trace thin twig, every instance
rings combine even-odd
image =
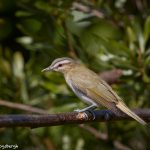
[[[23,110],[29,112],[41,114],[48,114],[48,112],[42,109],[33,107],[28,105],[18,103],[6,101],[7,100],[0,100],[0,105],[3,106],[4,106],[16,109]]]
[[[81,124],[91,122],[105,122],[109,121],[126,120],[124,119],[130,120],[134,120],[127,115],[122,113],[123,114],[116,115],[110,111],[108,110],[96,110],[93,112],[95,115],[95,120],[90,112],[84,112],[80,113],[74,112],[61,113],[57,114],[35,115],[0,115],[0,127],[28,127],[35,128],[40,127],[51,126],[73,124]],[[137,110],[133,110],[136,114],[143,118],[145,121],[150,122],[150,109],[139,109]]]
[[[130,150],[132,149],[127,146],[123,144],[119,141],[115,140],[113,143],[113,144],[117,150]]]
[[[77,58],[75,50],[73,46],[72,39],[73,41],[71,34],[68,29],[66,23],[63,24],[66,35],[67,42],[69,50],[69,53],[71,57],[76,58]]]
[[[142,55],[142,50],[139,48],[137,52],[138,53],[137,62],[138,60],[139,70],[140,71],[143,76],[144,74],[144,69],[143,62],[142,58],[143,60]]]
[[[79,127],[87,131],[93,135],[97,138],[101,140],[108,141],[109,139],[108,134],[106,133],[102,133],[94,128],[88,125],[82,124],[80,125],[79,126]],[[114,147],[118,150],[132,150],[130,148],[119,141],[118,140],[114,140],[113,143]]]
[[[73,2],[72,6],[73,8],[73,9],[81,11],[85,13],[90,13],[90,14],[99,18],[104,18],[104,14],[98,10],[95,9],[90,7],[77,2]]]
[[[79,127],[87,131],[92,134],[97,138],[104,140],[108,140],[108,134],[106,133],[102,133],[94,128],[90,126],[84,124],[80,124],[82,125],[79,125]]]
[[[110,70],[102,72],[99,74],[101,78],[107,82],[107,83],[112,84],[117,82],[119,78],[123,75],[123,71],[120,69],[112,69],[114,70]]]

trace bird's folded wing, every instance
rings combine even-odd
[[[100,78],[97,74],[86,68],[82,67],[80,73],[72,72],[72,75],[70,77],[72,81],[78,89],[83,90],[87,95],[93,99],[95,95],[95,100],[102,99],[109,102],[114,102],[116,103],[121,99],[112,89],[104,80],[100,79]],[[92,94],[92,98],[91,96]]]
[[[82,89],[87,95],[88,96],[92,98],[93,99],[97,100],[102,99],[109,102],[113,102],[117,103],[119,98],[119,97],[106,82],[100,79],[95,82],[96,81],[92,79],[90,80],[86,80],[81,77],[82,78],[79,78],[74,82],[76,87],[79,89]]]

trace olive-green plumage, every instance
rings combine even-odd
[[[144,125],[147,123],[128,108],[123,101],[104,80],[101,79],[96,73],[82,65],[69,58],[68,58],[64,57],[66,58],[61,58],[57,59],[47,68],[42,71],[47,71],[51,70],[58,71],[63,73],[67,83],[72,89],[76,95],[89,104],[90,102],[92,105],[92,107],[88,107],[88,108],[92,108],[94,106],[99,106],[101,105],[106,107],[111,110],[115,113],[120,112],[117,110],[120,110],[136,120],[140,123]]]

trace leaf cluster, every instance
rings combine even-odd
[[[56,58],[66,56],[80,60],[91,69],[98,73],[108,70],[115,69],[122,69],[123,75],[116,84],[111,85],[125,101],[129,107],[146,108],[150,108],[149,96],[150,98],[150,14],[150,3],[148,0],[138,1],[129,1],[123,0],[107,1],[99,0],[95,1],[85,0],[78,3],[98,12],[103,13],[103,17],[99,18],[91,13],[93,11],[85,12],[81,9],[76,9],[72,0],[61,0],[57,1],[51,0],[1,0],[0,3],[0,99],[26,104],[41,108],[53,113],[67,111],[71,111],[79,107],[86,106],[81,102],[76,97],[66,85],[62,75],[56,73],[42,74],[41,70],[46,67]],[[22,128],[8,129],[0,129],[0,144],[7,144],[14,143],[18,144],[20,149],[42,149],[66,150],[101,149],[118,149],[115,143],[118,141],[131,149],[142,150],[149,149],[150,130],[137,124],[136,122],[129,122],[125,121],[116,123],[99,123],[90,125],[98,131],[106,133],[109,137],[107,141],[100,140],[86,130],[77,126],[64,126],[36,129],[31,130]],[[1,114],[22,113],[28,113],[1,106],[0,110]]]

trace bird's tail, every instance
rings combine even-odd
[[[124,103],[125,102],[119,101],[117,105],[116,104],[117,108],[118,108],[123,112],[127,114],[134,119],[143,125],[146,125],[147,123],[137,115],[127,107]]]

